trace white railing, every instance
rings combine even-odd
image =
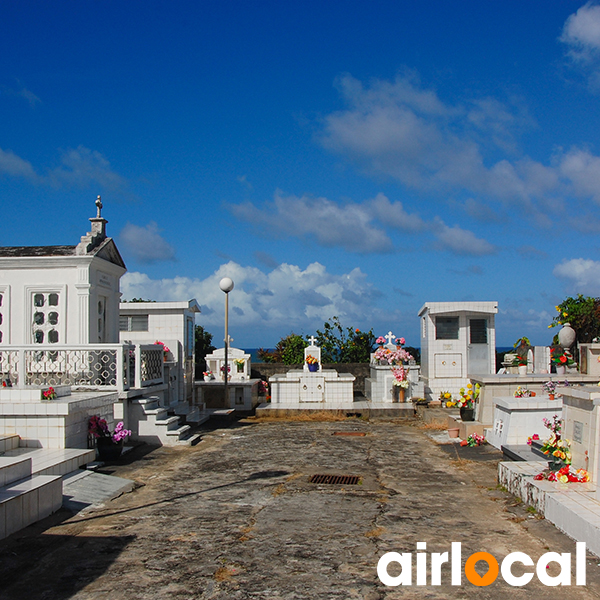
[[[97,388],[122,391],[135,387],[145,387],[163,382],[163,349],[154,345],[104,344],[69,346],[54,344],[38,344],[29,346],[8,346],[0,345],[0,378],[5,384],[13,387],[69,385],[80,388]]]

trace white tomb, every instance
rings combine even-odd
[[[284,374],[274,375],[268,379],[271,386],[271,404],[279,408],[296,407],[302,403],[305,407],[328,408],[335,408],[350,404],[354,401],[353,386],[355,376],[349,373],[339,373],[333,369],[323,369],[321,362],[321,348],[315,345],[315,338],[311,337],[310,344],[304,351],[305,360],[302,370],[293,369]],[[317,359],[317,370],[312,373],[306,360],[309,355]]]
[[[544,425],[543,418],[552,419],[553,415],[562,415],[562,400],[558,398],[551,400],[548,395],[539,395],[541,396],[516,398],[512,396],[498,397],[493,398],[494,408],[493,427],[486,430],[486,441],[500,450],[502,446],[522,446],[526,444],[529,437],[537,433],[541,441],[549,436],[549,431]]]
[[[495,315],[498,311],[497,302],[430,302],[424,304],[418,313],[421,320],[421,375],[424,385],[425,397],[430,400],[437,400],[441,391],[448,391],[457,397],[460,389],[467,386],[471,374],[483,375],[495,373]]]
[[[229,373],[229,381],[233,382],[246,380],[250,379],[251,367],[251,356],[240,349],[229,346],[228,351],[227,361]],[[215,380],[220,381],[224,381],[225,369],[225,348],[220,348],[205,357],[207,368],[207,372],[211,372]]]
[[[229,378],[228,379],[228,399],[224,398],[225,358],[225,348],[220,348],[205,357],[208,376],[204,376],[204,381],[198,381],[194,383],[197,395],[196,402],[205,404],[207,408],[223,409],[232,409],[246,412],[251,410],[259,403],[259,387],[260,379],[251,377],[251,355],[238,348],[228,347],[227,360]]]
[[[365,379],[365,395],[371,402],[382,403],[390,403],[399,402],[402,395],[399,391],[399,386],[394,385],[394,369],[402,366],[407,376],[408,385],[404,390],[404,402],[408,402],[413,398],[423,398],[423,384],[419,381],[420,367],[415,364],[405,364],[402,356],[398,354],[398,346],[393,344],[393,340],[398,338],[390,331],[385,337],[389,342],[370,355],[370,377]]]

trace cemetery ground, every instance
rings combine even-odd
[[[386,587],[378,580],[376,568],[380,556],[389,551],[416,553],[416,542],[427,542],[427,553],[450,551],[450,542],[461,542],[463,562],[474,552],[487,551],[500,560],[510,552],[525,552],[535,561],[547,551],[575,553],[575,543],[497,486],[496,473],[501,454],[488,446],[466,449],[439,445],[431,435],[437,433],[416,420],[370,421],[354,418],[337,421],[277,421],[243,420],[230,427],[205,432],[203,441],[193,448],[155,448],[140,446],[120,464],[108,467],[104,471],[136,481],[136,489],[94,509],[75,514],[63,511],[0,542],[0,597],[4,600],[97,600],[102,598],[147,599],[361,599],[365,600],[503,598],[579,599],[600,598],[600,558],[587,554],[587,586],[546,587],[535,578],[523,588],[511,587],[500,577],[488,587],[473,586],[463,575],[461,587],[451,586],[448,566],[443,566],[441,586]],[[311,474],[359,475],[360,483],[326,484],[309,483]],[[531,570],[512,566],[515,576]],[[556,575],[559,567],[553,562],[548,573]]]

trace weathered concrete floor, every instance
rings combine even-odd
[[[426,542],[428,552],[449,551],[451,541],[463,544],[463,560],[474,552],[485,551],[500,559],[513,550],[527,553],[535,560],[548,550],[574,553],[574,543],[548,523],[530,514],[509,495],[495,488],[496,462],[469,462],[442,451],[419,427],[409,424],[350,421],[324,423],[252,423],[213,432],[194,448],[157,449],[132,463],[115,468],[113,474],[137,481],[140,487],[99,509],[72,516],[67,510],[0,542],[0,597],[4,600],[66,599],[95,600],[104,598],[149,599],[363,599],[367,600],[471,598],[497,599],[510,594],[511,600],[538,598],[579,600],[600,597],[600,559],[588,558],[587,587],[549,588],[535,579],[523,588],[511,588],[500,577],[489,587],[476,587],[463,578],[463,586],[451,587],[447,569],[439,587],[386,588],[375,575],[378,558],[387,551],[416,552],[416,541]],[[333,486],[308,484],[309,474],[332,473],[362,476],[362,485]],[[333,436],[334,431],[364,431],[365,437]]]

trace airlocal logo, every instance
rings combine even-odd
[[[534,576],[534,572],[527,572],[518,576],[513,575],[512,566],[516,563],[520,563],[526,567],[534,567],[534,561],[524,552],[514,552],[507,555],[499,565],[495,557],[488,552],[476,552],[468,557],[464,566],[464,573],[468,581],[475,586],[487,586],[493,583],[500,573],[505,582],[516,587],[527,585]],[[564,553],[549,552],[542,555],[535,565],[535,573],[540,582],[547,586],[571,586],[571,553]],[[378,577],[385,586],[412,585],[412,553],[388,552],[379,559],[377,567]],[[438,553],[431,553],[429,562],[431,575],[430,585],[441,585],[443,563],[450,563],[451,586],[462,586],[462,560],[461,543],[452,542],[450,556],[448,552]],[[575,585],[586,585],[586,546],[584,542],[576,542],[576,578]],[[423,552],[416,552],[416,585],[427,585],[427,554]],[[488,564],[488,572],[483,576],[476,573],[475,566],[480,560]],[[560,574],[552,576],[546,571],[550,562],[556,562],[560,567]],[[392,563],[398,563],[402,569],[398,576],[389,575],[388,566]],[[426,550],[426,542],[417,542],[417,550]]]

